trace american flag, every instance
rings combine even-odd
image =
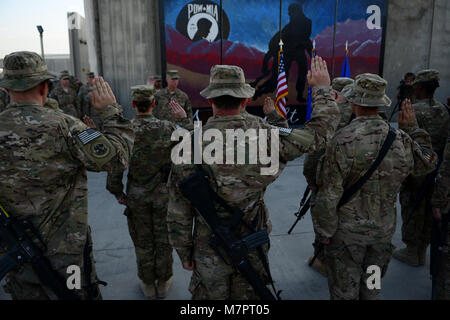
[[[282,48],[279,52],[279,70],[277,90],[276,100],[275,105],[277,110],[279,114],[285,118],[287,117],[286,106],[286,97],[288,94],[288,85],[285,70],[285,68],[283,56],[283,52]]]

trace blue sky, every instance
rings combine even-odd
[[[231,25],[229,40],[234,41],[240,41],[264,51],[267,49],[267,43],[271,38],[279,29],[279,1],[275,0],[223,0],[223,7],[230,21]],[[335,0],[307,0],[303,1],[295,0],[283,0],[282,9],[283,7],[283,26],[289,22],[288,7],[292,3],[304,2],[304,9],[305,15],[313,21],[312,36],[313,38],[325,28],[334,24]],[[385,0],[339,0],[338,15],[338,21],[342,22],[350,18],[356,20],[366,18],[366,10],[369,5],[375,4],[382,5],[388,2]],[[165,0],[166,22],[174,27],[178,15],[183,6],[192,0]],[[213,1],[219,4],[218,0]],[[252,29],[252,25],[257,26]]]
[[[71,11],[75,11],[84,16],[84,0],[0,0],[0,57],[3,58],[6,54],[16,51],[26,50],[40,52],[40,45],[39,34],[36,28],[37,25],[42,25],[44,29],[44,48],[46,54],[68,54],[70,51],[69,46],[67,22],[67,12]]]

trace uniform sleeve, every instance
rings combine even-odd
[[[112,194],[117,197],[123,194],[123,188],[124,188],[122,180],[123,180],[123,173],[124,171],[119,168],[115,168],[110,172],[108,172],[107,177],[106,189]]]
[[[277,110],[275,110],[273,111],[267,115],[267,122],[272,125],[275,126],[283,128],[288,128],[289,126],[288,121],[277,112]]]
[[[316,180],[317,168],[320,158],[324,155],[325,151],[326,150],[322,150],[309,154],[306,155],[304,163],[303,175],[304,175],[308,184],[309,185],[316,186],[317,184]]]
[[[178,184],[183,178],[188,176],[192,169],[186,168],[189,166],[178,165],[180,166],[173,166],[168,182],[169,198],[167,220],[169,235],[169,240],[172,247],[176,250],[179,257],[182,262],[188,262],[193,258],[191,257],[193,246],[192,234],[194,217],[193,210],[189,202],[182,194],[179,189]]]
[[[190,100],[188,96],[186,94],[185,96],[185,110],[190,123],[194,122],[193,121],[193,114],[192,105]]]
[[[400,128],[408,134],[404,139],[404,144],[409,145],[412,152],[414,161],[414,165],[413,170],[411,174],[414,176],[422,176],[426,175],[434,170],[436,166],[437,160],[437,155],[433,152],[430,135],[423,129],[420,129],[417,124],[416,122],[404,127]]]
[[[103,133],[97,131],[89,128],[81,121],[72,117],[68,117],[68,131],[67,135],[68,145],[73,157],[79,160],[88,170],[97,172],[102,171],[110,171],[115,168],[125,170],[128,166],[134,138],[131,122],[123,117],[117,105],[109,105],[99,112],[104,122],[104,129]]]
[[[311,209],[311,213],[315,232],[320,241],[333,237],[338,227],[337,206],[344,192],[344,179],[350,170],[349,160],[339,146],[332,142],[327,148],[325,157],[321,163],[318,174],[318,190],[314,205]]]
[[[304,129],[295,129],[289,132],[280,130],[280,155],[281,161],[288,162],[300,157],[304,153],[311,153],[318,150],[323,149],[334,134],[341,117],[339,109],[334,99],[331,87],[327,86],[318,86],[313,89],[313,108],[311,120],[306,125]]]

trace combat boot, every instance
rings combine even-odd
[[[147,299],[151,300],[155,299],[156,295],[155,285],[153,284],[147,284],[142,281],[141,280],[140,287],[141,289],[144,294],[147,298]]]
[[[407,248],[397,249],[393,252],[393,257],[402,262],[411,266],[419,266],[418,250],[417,246],[409,245],[405,246]]]
[[[316,259],[311,267],[322,275],[326,277],[327,277],[327,272],[326,265],[323,261],[318,258],[316,258]],[[308,264],[309,266],[311,262],[313,258],[313,257],[310,257],[308,260]]]
[[[426,264],[426,254],[428,245],[419,245],[417,249],[418,255],[418,262],[419,266],[425,266]]]
[[[157,297],[161,299],[163,299],[167,297],[168,291],[172,284],[173,278],[174,277],[170,277],[167,281],[162,281],[158,280],[157,291]]]

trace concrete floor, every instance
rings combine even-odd
[[[329,300],[327,280],[319,274],[307,266],[307,259],[311,256],[314,237],[311,218],[309,214],[299,222],[292,235],[286,234],[295,219],[294,214],[298,209],[299,199],[307,185],[303,176],[303,157],[289,164],[277,181],[268,188],[265,198],[273,225],[271,240],[270,261],[272,274],[278,290],[283,290],[282,295],[283,300]],[[108,286],[101,288],[104,299],[113,300],[143,300],[144,296],[140,292],[133,244],[128,233],[126,218],[122,214],[124,209],[105,189],[106,173],[89,173],[89,222],[93,230],[94,252],[99,278],[108,282]],[[430,299],[431,283],[428,271],[430,266],[416,268],[407,266],[393,259],[390,264],[388,272],[382,282],[382,299],[391,300],[405,300]],[[174,251],[174,283],[169,293],[168,300],[190,299],[190,294],[187,290],[190,278],[190,272],[183,270],[178,257]],[[400,219],[393,241],[394,245],[402,247],[400,231]],[[0,300],[10,299],[0,288]]]

